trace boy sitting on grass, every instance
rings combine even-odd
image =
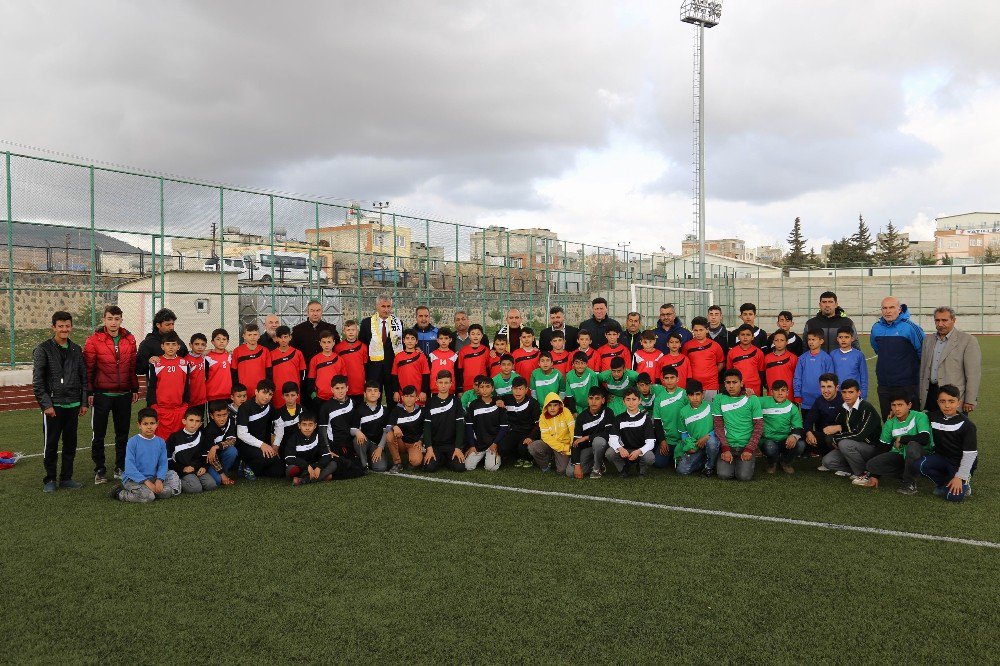
[[[919,472],[916,465],[925,455],[933,452],[934,444],[927,414],[912,409],[912,399],[908,390],[895,390],[890,396],[890,408],[892,416],[883,424],[880,441],[883,451],[868,460],[865,473],[853,481],[854,485],[876,489],[879,485],[879,478],[886,474],[900,474],[901,482],[898,492],[905,495],[916,494],[916,476]]]
[[[185,413],[182,429],[172,434],[167,441],[168,467],[177,473],[181,481],[181,492],[186,493],[197,493],[217,489],[217,484],[208,472],[209,466],[206,459],[208,447],[204,441],[204,433],[202,429],[202,416],[203,408],[189,407]]]
[[[567,469],[567,474],[579,479],[589,474],[591,478],[601,478],[603,463],[608,446],[609,433],[614,422],[614,415],[606,406],[606,392],[601,386],[594,386],[590,388],[587,400],[587,407],[578,414],[575,421],[574,437],[570,459],[572,470]]]
[[[785,474],[793,474],[795,470],[792,465],[793,460],[804,452],[805,442],[802,436],[803,426],[801,413],[797,405],[788,399],[788,384],[784,379],[777,379],[770,385],[770,395],[760,398],[764,427],[762,445],[764,453],[768,460],[767,474],[773,474],[779,462]],[[781,340],[780,334],[775,339]]]
[[[940,385],[937,400],[937,409],[930,413],[929,418],[935,445],[935,452],[922,458],[914,464],[917,470],[936,484],[934,494],[950,501],[960,502],[972,494],[970,482],[978,462],[976,425],[961,411],[961,392],[955,385]]]
[[[545,407],[538,420],[540,439],[529,443],[528,450],[535,462],[544,473],[550,471],[554,460],[556,473],[561,475],[565,473],[569,464],[575,425],[572,413],[565,408],[558,393],[550,392],[545,399]],[[582,478],[582,467],[576,470],[578,474],[577,478]]]
[[[207,448],[206,460],[209,464],[208,472],[217,485],[235,485],[235,480],[230,477],[229,473],[237,462],[238,454],[236,446],[237,440],[237,431],[236,418],[232,416],[227,404],[224,400],[209,401],[208,408],[210,421],[203,434],[204,443]]]
[[[649,466],[654,463],[653,447],[655,446],[655,438],[652,415],[640,408],[640,397],[637,387],[625,388],[622,398],[624,411],[616,417],[609,436],[609,448],[605,456],[618,470],[622,478],[628,477],[628,463],[638,463],[640,476],[645,476]]]
[[[319,435],[316,417],[310,412],[304,412],[299,416],[297,427],[285,435],[282,444],[282,454],[286,469],[286,476],[291,479],[294,487],[317,481],[331,481],[337,468],[337,461],[331,454],[329,448],[324,445]]]
[[[155,409],[147,407],[139,410],[137,416],[139,432],[128,440],[126,447],[126,458],[125,469],[122,477],[123,485],[113,488],[110,495],[112,499],[128,502],[143,503],[151,502],[157,499],[166,499],[181,493],[181,483],[177,473],[169,469],[165,440],[155,435],[158,424],[158,418]]]

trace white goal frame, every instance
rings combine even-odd
[[[630,287],[630,297],[631,311],[637,312],[639,306],[636,288],[648,288],[658,290],[677,292],[696,293],[703,293],[708,295],[708,306],[714,305],[714,292],[710,289],[684,288],[671,287],[663,285],[643,284],[637,284],[633,283]]]

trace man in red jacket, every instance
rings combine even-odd
[[[139,384],[136,372],[137,343],[133,335],[122,327],[122,311],[117,305],[106,305],[103,317],[103,326],[99,328],[86,340],[83,351],[90,390],[88,401],[92,409],[93,428],[92,455],[95,466],[95,485],[107,482],[104,441],[107,430],[109,416],[113,417],[115,433],[115,478],[120,478],[125,466],[126,445],[129,435],[132,405],[138,400]]]

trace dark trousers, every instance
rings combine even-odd
[[[378,383],[386,404],[391,406],[393,404],[392,397],[391,379],[392,359],[387,359],[380,361],[369,361],[366,365],[366,379],[369,381],[374,381]]]
[[[937,487],[941,487],[946,485],[953,479],[959,468],[959,465],[953,463],[944,456],[937,454],[931,454],[913,462],[911,468],[910,472],[915,475],[919,473],[932,480]],[[978,457],[973,465],[970,475],[970,480],[978,465]]]
[[[465,471],[465,464],[452,457],[456,447],[434,447],[435,459],[430,461],[423,465],[422,469],[426,472],[435,472],[440,469],[446,469],[457,472]]]
[[[522,443],[528,437],[529,433],[525,432],[509,432],[499,443],[498,450],[503,465],[509,465],[513,464],[518,460],[526,460],[533,461],[533,458],[528,451],[528,446]]]
[[[55,417],[46,416],[43,412],[43,431],[44,445],[43,462],[45,473],[44,482],[57,481],[57,460],[59,442],[62,438],[61,473],[58,477],[59,482],[71,479],[73,474],[73,464],[77,447],[77,434],[79,415],[79,407],[67,408],[55,406]]]
[[[288,465],[286,468],[286,475],[288,478],[299,477],[303,483],[307,483],[311,481],[309,476],[308,467],[303,468],[297,465]],[[335,472],[338,466],[336,460],[331,460],[326,466],[321,469],[319,476],[318,481],[326,480],[328,476],[332,476]]]
[[[904,449],[905,457],[898,452],[890,451],[876,455],[868,460],[866,468],[868,472],[877,477],[889,474],[898,474],[903,482],[915,482],[918,471],[916,465],[924,455],[923,447],[916,443],[908,443]]]
[[[938,383],[929,383],[925,401],[922,407],[926,412],[937,408],[937,398],[939,391]],[[914,406],[914,410],[918,407]]]
[[[93,436],[91,451],[96,473],[106,473],[105,437],[107,432],[109,417],[113,420],[115,439],[115,469],[124,470],[125,465],[126,445],[129,435],[132,408],[131,393],[113,396],[98,393],[93,396],[92,419]]]
[[[894,393],[902,391],[909,395],[913,409],[919,409],[919,404],[918,387],[914,385],[908,386],[890,386],[884,387],[879,384],[878,391],[879,407],[883,423],[886,422],[891,415],[891,411],[890,407],[891,403],[890,396]]]
[[[252,469],[255,475],[260,477],[279,478],[285,478],[285,466],[283,460],[279,455],[272,458],[266,458],[260,449],[250,445],[241,442],[236,445],[241,461]]]

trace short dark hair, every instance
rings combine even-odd
[[[259,381],[256,388],[256,392],[267,391],[273,393],[276,389],[274,382],[270,379],[265,378]]]
[[[497,333],[494,337],[494,343],[498,341],[508,342],[508,338],[507,334]],[[472,326],[470,326],[470,331],[472,330]]]
[[[665,303],[661,305],[659,309],[662,309],[671,308],[676,310],[675,305],[672,303]]]
[[[619,356],[615,356],[610,363],[610,369],[617,369],[625,367],[625,363],[624,359]]]
[[[544,351],[539,354],[539,360],[542,358],[548,358],[546,359],[552,360],[552,356],[550,352],[546,351]]]
[[[520,333],[521,335],[528,334],[534,336],[534,330],[530,327],[522,327]]]
[[[719,311],[721,314],[722,310],[719,305],[713,304],[708,307],[708,311]]]
[[[807,337],[815,337],[821,340],[825,340],[825,335],[823,329],[817,328],[812,328],[807,331]]]
[[[913,405],[913,400],[912,396],[909,391],[901,389],[894,389],[889,392],[889,403],[901,400],[908,404]]]
[[[477,386],[486,383],[492,385],[492,380],[488,376],[484,375],[478,375],[473,379],[473,384]]]
[[[592,305],[602,304],[606,306],[608,305],[608,303],[606,299],[602,297],[598,297],[592,300]]]
[[[741,381],[743,380],[743,376],[739,369],[731,368],[724,371],[722,376],[724,380],[731,377],[735,377]]]
[[[550,316],[551,314],[564,313],[564,309],[560,306],[554,306],[550,308],[549,312]]]
[[[303,411],[299,416],[299,423],[308,422],[317,423],[317,418],[313,412],[309,411]]]
[[[757,310],[756,305],[750,302],[741,304],[739,310],[742,315],[743,312],[750,311],[756,314]]]
[[[201,340],[207,343],[208,341],[206,336],[202,333],[194,333],[189,340],[189,344],[193,345],[196,340]]]
[[[565,339],[565,334],[561,331],[553,331],[551,334],[550,339]]]
[[[738,334],[744,331],[749,331],[752,335],[754,332],[754,327],[748,324],[744,323],[735,329],[735,333]]]
[[[528,387],[528,382],[524,377],[518,376],[513,379],[511,383],[511,387],[513,388]]]
[[[199,407],[189,407],[184,411],[184,416],[185,420],[188,416],[196,416],[200,419],[204,419],[203,409]]]
[[[839,380],[838,376],[834,373],[824,373],[819,376],[818,381],[820,383],[827,382],[831,382],[835,385],[839,385]]]
[[[707,318],[702,316],[696,316],[691,320],[691,324],[692,328],[696,326],[701,326],[705,328],[709,328],[709,324]]]
[[[409,385],[402,388],[400,392],[402,396],[406,396],[417,395],[417,389],[414,385]]]
[[[672,332],[668,334],[667,338],[668,342],[671,339],[676,339],[683,343],[683,337],[680,333],[676,331],[672,331]],[[654,335],[655,337],[655,332]]]
[[[504,353],[499,359],[500,363],[506,362],[508,361],[513,364],[515,361],[512,355]]]
[[[783,329],[779,329],[781,328],[775,330],[772,334],[772,338],[773,340],[774,336],[780,336],[784,337],[787,341],[788,337],[788,333]]]
[[[836,303],[838,299],[836,293],[832,291],[825,291],[820,294],[819,298],[821,302],[823,299],[832,298]]]
[[[402,336],[403,338],[408,337],[412,337],[419,340],[417,333],[414,329],[407,329],[403,331]]]
[[[592,336],[588,329],[582,329],[578,331],[578,337],[581,335],[585,335],[589,338],[592,338]]]
[[[208,403],[208,410],[209,414],[214,414],[219,412],[224,411],[228,412],[228,405],[225,400],[214,400]]]
[[[651,378],[649,374],[645,372],[641,372],[637,377],[636,382],[638,384],[652,384]]]
[[[212,330],[211,337],[214,341],[214,338],[220,335],[224,335],[227,339],[231,338],[228,332],[225,328],[219,328]]]
[[[170,309],[166,308],[162,308],[154,314],[153,323],[154,326],[164,323],[177,320],[176,314]]]
[[[299,393],[299,386],[296,382],[292,381],[285,381],[282,386],[282,396],[290,393]]]
[[[154,408],[150,407],[140,408],[137,414],[137,423],[141,423],[145,418],[151,418],[158,422],[158,413]]]
[[[787,381],[782,379],[778,379],[771,383],[770,390],[772,391],[782,389],[789,389]]]
[[[358,322],[357,321],[353,319],[348,319],[350,320],[345,321],[343,325],[343,329],[349,326],[359,326]]]
[[[450,371],[442,369],[436,374],[435,380],[439,380],[445,378],[451,380],[452,376]]]
[[[791,321],[794,320],[793,314],[787,310],[783,310],[778,313],[777,317],[778,319],[783,318],[787,319]]]
[[[364,384],[364,389],[375,388],[381,390],[381,385],[379,381],[375,380],[366,380]]]
[[[161,343],[173,342],[178,344],[182,344],[180,338],[175,331],[169,331],[161,335]]]
[[[320,332],[317,339],[321,340],[329,338],[334,338],[333,330],[325,329]]]
[[[243,329],[245,334],[247,332],[251,332],[255,331],[259,333],[260,329],[257,323],[252,322],[244,325]]]
[[[279,325],[275,330],[275,336],[280,337],[284,335],[291,335],[291,330],[289,326],[285,325]]]
[[[677,369],[673,366],[665,366],[661,372],[661,376],[673,375],[674,376],[679,376]]]
[[[581,361],[585,363],[589,363],[586,353],[578,351],[574,353],[573,358],[573,362]]]
[[[838,337],[841,333],[845,333],[851,335],[853,339],[854,332],[851,326],[845,326],[838,327],[837,332]]]
[[[607,324],[605,331],[605,334],[612,332],[621,334],[621,327],[616,321],[612,321]]]
[[[332,376],[331,383],[331,387],[342,384],[347,386],[348,382],[348,378],[344,375],[338,375]]]
[[[114,316],[123,316],[123,312],[119,306],[112,304],[107,304],[104,309],[104,315],[110,314]]]
[[[840,390],[851,389],[851,388],[856,389],[860,391],[860,387],[859,383],[854,379],[850,378],[843,381],[840,386]]]
[[[938,389],[939,394],[943,393],[957,399],[960,398],[961,394],[959,390],[955,385],[950,384],[940,385]]]
[[[479,332],[484,333],[483,328],[479,323],[474,323],[469,326],[468,331],[469,332],[476,330],[481,331]]]
[[[455,336],[453,332],[450,328],[446,327],[442,327],[438,329],[437,336],[439,337],[443,336],[451,338],[454,338]]]
[[[601,386],[592,386],[588,392],[588,397],[594,396],[598,396],[605,400],[607,399],[607,392],[605,388]]]
[[[71,324],[73,321],[73,317],[69,312],[60,310],[54,312],[51,318],[51,325],[55,326],[57,322],[62,321],[69,321]]]
[[[240,383],[234,383],[231,388],[231,395],[240,392],[247,392],[248,390],[244,384]]]
[[[691,394],[704,392],[703,384],[699,380],[693,379],[688,379],[686,385],[686,393]]]
[[[641,399],[641,395],[636,387],[630,386],[624,390],[622,394],[622,398],[627,397],[631,395]]]
[[[657,337],[656,333],[652,330],[648,330],[640,333],[640,340],[649,340],[656,341]]]

